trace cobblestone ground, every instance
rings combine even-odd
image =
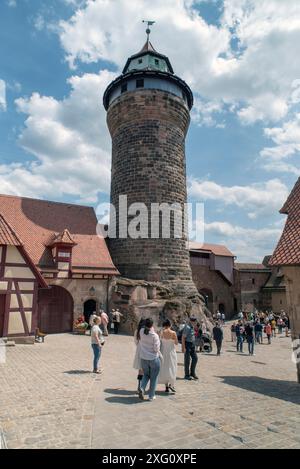
[[[214,353],[200,355],[198,365],[199,381],[187,382],[183,380],[183,354],[178,352],[178,367],[177,395],[166,395],[160,385],[155,402],[139,401],[136,394],[136,372],[132,368],[134,346],[132,337],[111,335],[104,346],[102,359],[103,375],[99,376],[90,373],[91,351],[88,337],[67,335],[47,336],[44,344],[18,346],[7,349],[7,363],[0,366],[0,424],[3,428],[8,448],[190,448],[300,448],[300,386],[296,382],[295,366],[291,360],[291,339],[280,336],[275,338],[271,346],[263,345],[257,346],[253,357],[236,353],[229,337],[229,326],[225,327],[224,353],[218,358]]]

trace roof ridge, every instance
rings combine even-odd
[[[0,197],[7,198],[12,198],[24,200],[30,200],[39,202],[43,202],[49,204],[54,204],[63,205],[67,206],[68,205],[76,207],[86,208],[94,210],[94,207],[93,207],[89,205],[82,205],[74,203],[68,202],[48,201],[50,200],[35,198],[31,197],[17,196],[18,195],[2,194],[0,192]]]

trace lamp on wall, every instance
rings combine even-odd
[[[95,295],[96,291],[94,287],[92,286],[89,290],[90,295],[93,296]]]

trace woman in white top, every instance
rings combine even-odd
[[[170,390],[175,393],[175,386],[177,371],[177,360],[176,345],[178,344],[178,340],[177,336],[175,332],[171,330],[171,323],[167,318],[163,323],[163,330],[161,336],[161,344],[162,362],[159,376],[157,381],[161,384],[165,384],[166,389],[165,390],[167,393]]]
[[[141,383],[139,394],[139,399],[144,400],[145,389],[150,379],[149,397],[149,401],[153,401],[155,398],[155,392],[157,384],[157,381],[160,369],[160,341],[159,337],[155,332],[153,326],[153,320],[149,318],[145,320],[145,325],[140,332],[139,351],[141,362],[141,366],[143,370],[143,377]]]
[[[93,372],[99,374],[100,372],[99,368],[98,367],[101,354],[102,346],[103,346],[105,341],[104,340],[102,332],[99,326],[101,323],[101,318],[97,316],[96,316],[93,321],[93,326],[91,332],[91,344],[94,354],[93,368]]]

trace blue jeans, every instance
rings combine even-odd
[[[237,336],[237,351],[243,352],[243,336],[241,335],[239,336]]]
[[[98,369],[98,364],[100,359],[101,353],[101,347],[97,344],[92,344],[92,348],[94,353],[93,367],[93,371],[97,371]]]
[[[257,332],[256,333],[256,342],[260,344],[263,342],[262,333],[261,331]]]
[[[248,346],[249,354],[253,355],[254,351],[254,338],[252,337],[247,337]]]
[[[195,376],[196,372],[196,367],[198,359],[194,344],[190,342],[185,342],[185,348],[186,350],[184,356],[185,376]],[[190,357],[191,359],[191,371],[190,368]]]
[[[141,364],[143,371],[143,377],[141,381],[141,389],[145,392],[146,387],[150,379],[149,398],[153,399],[155,395],[156,386],[157,386],[158,377],[160,370],[161,363],[159,358],[157,358],[153,360],[147,360],[141,359]]]

